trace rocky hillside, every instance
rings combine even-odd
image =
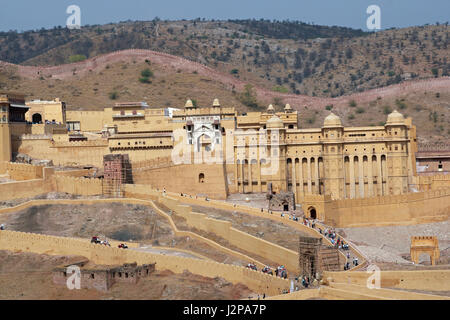
[[[87,26],[78,31],[64,28],[17,33],[13,32],[0,33],[0,60],[28,65],[57,65],[81,60],[114,51],[133,48],[154,50],[171,54],[199,62],[240,79],[276,92],[300,94],[322,97],[336,97],[403,82],[409,79],[433,78],[450,74],[449,47],[450,41],[449,34],[450,28],[446,25],[417,27],[389,30],[371,34],[347,28],[318,26],[301,23],[257,20],[203,21],[153,21],[145,22],[128,22],[98,26]]]
[[[188,97],[199,105],[208,106],[216,96],[224,106],[235,106],[240,112],[264,110],[270,102],[280,111],[286,102],[300,112],[300,127],[319,127],[330,110],[339,115],[346,126],[377,125],[383,124],[389,112],[395,109],[412,118],[418,129],[419,141],[424,142],[446,141],[450,135],[450,79],[448,75],[448,26],[425,26],[367,34],[351,29],[323,27],[300,24],[242,21],[186,21],[168,22],[155,21],[151,22],[135,22],[87,27],[77,30],[56,29],[17,34],[14,42],[4,40],[15,33],[0,33],[0,54],[3,60],[15,61],[19,56],[9,56],[13,51],[7,48],[19,46],[14,52],[24,55],[20,65],[0,62],[0,89],[24,92],[28,99],[52,99],[57,96],[67,102],[68,109],[99,110],[118,101],[147,101],[151,106],[166,107],[182,107]],[[47,51],[40,46],[43,39],[56,39],[63,34],[67,36],[66,42]],[[126,50],[98,56],[102,52],[134,47],[149,47],[156,50]],[[27,48],[25,38],[34,39],[34,47]]]

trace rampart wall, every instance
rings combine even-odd
[[[102,186],[102,179],[87,178],[67,176],[58,176],[58,175],[54,177],[55,185],[55,191],[59,192],[63,192],[78,195],[88,196],[95,195],[102,195],[103,191]]]
[[[254,291],[260,293],[265,293],[268,295],[276,295],[289,288],[289,281],[284,279],[272,276],[243,267],[226,264],[222,264],[217,262],[176,256],[161,255],[132,250],[125,250],[111,247],[101,246],[77,239],[43,235],[11,231],[0,231],[0,249],[13,251],[30,252],[41,254],[60,255],[79,255],[87,258],[97,264],[112,265],[120,265],[124,263],[130,263],[145,264],[156,263],[156,270],[169,270],[175,273],[182,273],[185,269],[192,273],[207,277],[221,277],[232,283],[242,283]]]
[[[179,205],[178,201],[167,197],[160,197],[159,201],[166,206],[174,211],[182,217],[186,219],[187,224],[191,227],[207,232],[213,233],[228,241],[232,245],[270,260],[286,266],[288,270],[298,272],[298,253],[262,239],[256,237],[236,229],[232,227],[231,222],[210,218],[205,214],[192,212],[191,206]]]
[[[14,182],[0,183],[0,201],[3,201],[33,197],[53,191],[54,186],[51,180],[37,179],[21,181]]]
[[[325,223],[337,227],[352,227],[375,226],[398,225],[405,225],[423,223],[428,223],[447,220],[450,213],[450,188],[446,188],[402,195],[398,195],[368,198],[364,199],[356,199],[336,200],[331,202],[325,214]]]
[[[438,291],[450,291],[450,270],[420,270],[416,271],[381,271],[381,288],[393,288],[411,290]],[[360,272],[362,271],[352,272],[331,272],[325,271],[323,277],[324,280],[331,283],[333,282],[366,286],[368,277],[374,273]]]
[[[0,165],[0,173],[7,174],[9,175],[10,179],[18,181],[37,179],[43,179],[43,172],[44,166],[34,165],[22,163],[2,162]]]
[[[170,190],[174,192],[182,193],[188,191],[194,194],[205,195],[218,199],[226,199],[227,195],[224,167],[222,164],[186,164],[171,166],[167,162],[166,166],[164,160],[149,162],[150,167],[133,170],[133,181],[137,184],[147,184],[154,188]],[[162,167],[151,168],[151,162],[155,166],[160,166]],[[199,179],[202,174],[203,179]]]
[[[416,185],[418,185],[419,190],[424,191],[440,189],[445,188],[450,188],[450,175],[438,174],[440,175],[422,176],[416,176],[415,179],[416,181]]]

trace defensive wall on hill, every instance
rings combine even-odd
[[[450,188],[445,188],[401,195],[386,196],[361,199],[348,199],[331,201],[329,204],[325,214],[325,223],[337,227],[353,227],[376,226],[399,225],[406,225],[424,223],[428,223],[447,220],[450,214]]]
[[[202,194],[206,192],[212,197],[218,199],[226,199],[227,195],[227,187],[224,164],[194,164],[196,165],[187,164],[173,165],[171,161],[165,158],[147,161],[136,165],[132,164],[133,170],[133,181],[137,184],[143,184],[150,185],[152,188],[165,189],[180,193],[188,191],[193,193]],[[199,182],[198,176],[202,175],[208,177],[205,181]],[[183,179],[175,178],[176,177],[183,177]]]
[[[266,295],[278,295],[289,288],[289,281],[278,277],[272,276],[243,267],[215,262],[183,257],[154,254],[132,250],[128,250],[92,244],[87,241],[76,239],[4,230],[0,232],[0,250],[4,250],[54,255],[79,255],[87,258],[97,264],[110,265],[121,265],[125,263],[130,263],[145,264],[156,263],[156,270],[169,270],[175,273],[181,273],[186,270],[194,274],[212,278],[217,277],[221,277],[234,284],[241,283],[245,285],[253,291],[260,293],[266,293]]]
[[[416,182],[415,182],[418,186],[419,190],[424,191],[440,189],[445,188],[450,188],[450,175],[438,174],[439,175],[421,176],[416,176],[415,178]]]
[[[381,282],[380,284],[382,288],[390,288],[412,290],[437,291],[450,291],[450,270],[419,270],[415,271],[381,271]],[[333,272],[325,271],[323,277],[324,281],[331,283],[342,283],[362,286],[366,286],[368,277],[370,277],[373,273],[359,271],[355,272]]]
[[[3,213],[11,213],[26,209],[33,206],[52,205],[69,205],[80,204],[91,205],[99,203],[119,203],[141,205],[149,206],[156,210],[155,212],[165,218],[169,223],[172,229],[177,237],[190,237],[206,244],[211,247],[228,255],[234,256],[238,259],[245,261],[251,261],[255,263],[259,269],[263,268],[265,264],[251,257],[221,245],[212,240],[199,235],[196,233],[189,231],[182,231],[177,228],[170,215],[165,212],[155,205],[153,201],[130,198],[115,198],[111,199],[57,199],[51,200],[47,199],[31,200],[13,207],[3,208],[0,209],[0,215]],[[130,247],[137,247],[137,245],[130,242],[126,242],[127,244],[131,244]],[[194,251],[189,253],[192,254],[197,255]]]
[[[186,72],[196,72],[201,75],[220,81],[229,89],[242,90],[247,83],[234,77],[220,72],[203,64],[184,58],[157,51],[141,49],[129,49],[109,53],[95,57],[79,62],[55,66],[29,66],[17,65],[2,61],[0,61],[0,67],[9,67],[16,68],[20,76],[25,78],[38,79],[42,76],[57,79],[63,79],[71,77],[75,74],[82,75],[92,71],[98,72],[106,67],[107,65],[122,61],[144,60],[148,59],[153,63],[159,64],[164,68],[172,68],[176,70],[180,69]],[[275,97],[283,98],[284,102],[292,105],[295,109],[305,105],[321,108],[332,103],[336,108],[346,106],[350,100],[355,100],[358,104],[365,103],[375,100],[379,97],[385,98],[395,96],[404,95],[410,92],[440,90],[449,88],[450,77],[442,77],[421,80],[407,81],[386,87],[373,89],[363,92],[350,95],[333,98],[327,98],[313,97],[304,95],[286,94],[281,94],[264,88],[256,87],[255,89],[259,99],[267,101],[271,101]]]

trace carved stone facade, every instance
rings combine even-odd
[[[440,254],[439,248],[438,241],[437,237],[433,236],[413,236],[411,239],[411,246],[410,251],[411,259],[415,264],[419,264],[419,258],[422,253],[424,253],[430,256],[430,261],[431,265],[436,265],[437,261],[439,260]]]
[[[295,197],[293,192],[286,192],[282,191],[278,193],[274,193],[272,189],[272,185],[273,184],[269,183],[267,192],[266,197],[269,201],[268,209],[276,211],[287,211],[291,212],[296,210]]]
[[[341,265],[340,256],[338,249],[333,247],[327,246],[322,244],[322,238],[318,238],[299,236],[299,268],[301,276],[307,276],[311,279],[320,277],[324,271],[342,271]]]

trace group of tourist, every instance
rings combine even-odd
[[[287,270],[285,266],[283,265],[279,266],[275,269],[275,275],[282,278],[287,279]],[[264,273],[268,274],[273,275],[272,269],[268,266],[266,265],[261,271]],[[257,271],[257,267],[255,263],[248,263],[246,267],[252,270]]]

